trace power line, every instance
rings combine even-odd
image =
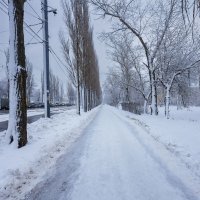
[[[31,25],[28,25],[24,20],[24,23],[26,26],[27,27],[32,31],[30,32],[34,32],[32,33],[36,35],[34,36],[36,36],[41,40],[43,41],[43,39],[36,33],[34,31],[30,26]],[[8,4],[3,0],[4,4],[1,3],[3,2],[0,2],[7,10],[8,8]],[[4,13],[8,15],[8,13],[0,7],[4,12]],[[37,15],[40,17],[38,14]],[[26,11],[25,10],[25,12],[26,12]],[[35,12],[36,12],[36,11],[35,10]],[[41,18],[40,19],[41,21]],[[30,33],[29,32],[29,34],[30,34]]]
[[[45,42],[43,40],[31,27],[24,21],[25,26],[33,33],[30,33],[25,27],[25,31],[30,35],[36,39],[35,36],[38,36],[36,37],[40,39],[37,39],[38,42],[42,42],[40,41]],[[8,14],[4,9],[0,7],[0,10],[6,14],[7,16]]]
[[[42,21],[42,20],[43,19],[39,18],[31,13],[27,11],[23,11],[30,16],[32,16],[32,17]]]
[[[44,41],[32,28],[24,21],[25,26],[36,36],[38,36],[36,37],[40,39],[39,40],[43,41],[44,43]]]
[[[43,21],[37,12],[27,0],[27,3],[29,6],[38,17],[41,21]]]
[[[8,14],[4,9],[0,7],[0,10],[7,15],[8,15]],[[1,3],[1,2],[0,1],[0,3]]]
[[[42,21],[42,19],[40,18],[40,16],[37,14],[38,16],[33,15],[33,14],[27,11],[24,11],[27,14],[35,18],[38,19]],[[4,6],[6,5],[8,7],[8,4],[3,0],[3,3],[6,4]],[[38,16],[39,16],[39,17]]]
[[[32,34],[35,34],[39,39],[43,41],[43,40],[31,27],[24,21],[25,26],[28,28],[29,28],[30,31],[34,33]]]
[[[25,30],[28,34],[32,36],[32,37],[28,43],[25,45],[33,44],[37,44],[45,42],[38,34],[42,29],[42,26],[36,33],[31,27],[31,25],[28,25],[24,20],[24,24],[26,28],[25,29]],[[67,69],[65,65],[55,52],[50,46],[49,49],[49,50],[54,57],[57,63],[58,63],[58,61],[60,62],[59,66],[61,67],[62,71],[64,71],[64,69],[63,69],[60,64],[61,64],[65,67],[66,70]],[[40,17],[33,7],[31,5],[29,2],[27,2],[28,4],[37,16]],[[32,43],[30,42],[34,39],[38,40],[36,41],[38,42]],[[3,12],[8,15],[8,13],[6,13],[6,11],[0,7],[0,10],[1,8]],[[7,6],[9,5],[3,0],[3,1],[6,5]],[[0,3],[3,5],[1,2]],[[51,8],[50,5],[49,7]],[[26,29],[28,28],[29,30]],[[5,5],[4,6],[5,8]]]
[[[35,39],[36,35],[33,35],[33,36],[26,45],[28,45],[31,44],[31,42],[32,40]],[[36,33],[38,35],[39,32],[42,30],[43,27],[40,28]],[[43,41],[39,43],[43,43]],[[33,44],[33,43],[32,43]]]
[[[9,5],[3,0],[3,3],[7,6]]]
[[[25,29],[25,30],[27,33],[33,37],[37,36],[33,33],[31,32],[30,31],[30,30],[26,28]],[[42,42],[44,41],[42,41],[37,38],[34,39],[38,42],[44,43]]]
[[[60,70],[63,71],[61,72],[65,74],[63,75],[66,75],[68,78],[68,75],[58,61],[57,58],[54,53],[50,50],[49,50],[52,56],[58,65]]]
[[[64,67],[66,67],[66,66],[61,59],[60,59],[51,46],[50,45],[50,50],[54,53],[57,58]]]
[[[50,50],[52,54],[53,53],[56,58],[64,68],[66,71],[67,69],[67,73],[69,73],[69,71],[66,66],[63,62],[55,52],[50,46],[49,52]]]
[[[4,1],[2,2],[0,2],[1,5],[5,8],[7,8],[7,6]]]
[[[30,43],[25,44],[26,46],[31,45],[39,44],[43,44],[43,42],[30,42],[32,43],[28,42]]]
[[[30,27],[36,25],[38,25],[42,23],[38,23],[33,25],[28,25],[24,20],[25,30],[28,34],[32,36],[32,37],[28,43],[26,45],[32,44],[36,44],[43,43],[44,41],[38,34],[42,29],[44,27],[42,27],[36,32]],[[55,52],[50,46],[49,49],[49,50],[53,57],[56,62],[62,71],[66,76],[68,76],[62,66],[67,70],[67,69],[64,63],[63,62],[58,56]],[[29,2],[27,2],[29,6],[37,16],[37,17],[26,11],[25,12],[29,14],[31,14],[31,16],[36,17],[38,19],[43,21],[37,12],[31,5]],[[3,0],[4,5],[3,3],[2,5],[2,2],[0,2],[2,6],[3,5],[7,10],[8,8],[8,4]],[[4,9],[0,7],[0,9],[4,12],[7,16],[8,14]],[[35,39],[38,41],[36,42],[31,43],[31,42],[34,38]],[[53,7],[49,6],[47,7],[51,8]],[[29,30],[26,29],[28,28]]]
[[[36,26],[44,24],[42,22],[40,23],[32,24],[28,25],[31,27],[32,26]]]
[[[32,36],[31,40],[26,44],[31,44],[30,42],[34,39],[36,39],[38,43],[46,42],[38,35],[38,34],[42,28],[37,32],[36,32],[30,27],[33,25],[29,25],[24,21],[25,26],[33,33],[31,34],[25,27],[25,30],[28,34]],[[37,18],[39,17],[40,20],[44,22],[46,20],[42,20],[37,12],[31,5],[29,2],[27,2],[28,4],[34,12],[38,17]],[[4,3],[3,5],[1,1],[0,3],[7,9],[8,9],[8,4],[3,0],[3,4]],[[0,10],[1,8],[3,12],[8,15],[8,14],[5,10],[0,7]],[[27,12],[26,10],[25,12]],[[36,38],[37,36],[37,40]],[[35,42],[34,44],[36,44]]]

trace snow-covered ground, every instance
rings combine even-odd
[[[31,109],[27,111],[27,115],[28,117],[38,115],[44,114],[44,108],[41,108],[37,109]],[[65,108],[67,107],[59,107],[57,108],[51,108],[51,112],[52,111],[55,113],[60,112],[64,110],[71,109],[71,107]],[[1,114],[0,117],[0,122],[7,121],[9,118],[9,114]]]
[[[41,178],[45,173],[48,170],[55,164],[57,158],[65,152],[76,139],[80,136],[81,132],[88,123],[92,120],[98,109],[98,107],[92,111],[86,114],[84,113],[80,116],[77,115],[75,109],[64,111],[59,114],[53,115],[51,119],[46,119],[42,118],[34,123],[28,125],[28,144],[24,147],[20,149],[16,149],[13,147],[5,143],[5,132],[0,134],[0,199],[21,199],[20,194],[25,192],[32,188]]]
[[[90,131],[96,132],[91,137],[84,154],[81,159],[81,165],[78,171],[79,175],[73,186],[69,199],[76,200],[119,200],[123,199],[128,200],[134,199],[141,200],[153,200],[157,199],[162,200],[178,200],[189,199],[191,200],[200,199],[200,180],[196,181],[195,182],[196,176],[191,175],[189,170],[182,165],[176,158],[159,143],[153,139],[128,118],[124,117],[123,114],[114,108],[108,106],[104,106],[100,114],[95,122],[90,128]],[[65,200],[64,195],[61,199]]]
[[[28,116],[32,116],[39,115],[44,113],[44,111],[40,109],[36,110],[28,110],[27,115]],[[9,114],[1,114],[0,117],[0,122],[7,121],[8,121],[9,117]]]
[[[63,200],[129,200],[133,199],[142,200],[187,200],[196,200],[200,199],[200,180],[173,154],[144,130],[133,120],[125,115],[126,113],[115,108],[104,105],[100,110],[93,121],[88,126],[84,131],[84,137],[76,143],[68,154],[64,156],[59,161],[53,171],[47,175],[46,180],[44,180],[26,196],[28,200],[41,200],[45,199],[52,200],[56,199]]]
[[[129,200],[133,199],[142,200],[172,200],[200,200],[200,138],[199,134],[200,128],[198,116],[200,116],[200,108],[194,108],[182,110],[176,110],[174,106],[171,109],[171,119],[167,120],[162,113],[162,107],[160,115],[156,117],[148,115],[136,115],[105,105],[97,108],[88,113],[81,116],[77,116],[74,110],[64,111],[60,114],[55,115],[50,119],[42,119],[32,124],[28,125],[29,139],[29,144],[21,149],[15,149],[5,144],[3,136],[0,139],[0,199],[23,199],[26,193],[26,200],[56,200],[54,199],[64,200],[68,199],[75,200]]]
[[[159,108],[159,116],[139,115],[135,115],[121,110],[121,114],[133,120],[133,122],[137,124],[157,141],[163,145],[167,149],[172,153],[179,159],[200,179],[200,107],[194,107],[186,108],[179,110],[173,105],[170,109],[170,119],[166,119],[164,116],[164,107]]]

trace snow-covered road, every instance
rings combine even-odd
[[[183,182],[181,178],[177,176],[176,171],[170,170],[160,156],[155,153],[146,143],[142,141],[140,136],[136,129],[114,110],[108,106],[102,106],[98,114],[90,124],[84,131],[82,135],[69,151],[58,160],[55,169],[47,173],[46,179],[35,187],[26,197],[26,199],[49,200],[101,200],[178,200],[189,199],[194,200],[199,199],[198,194],[191,188],[191,184],[187,185],[187,182]],[[151,144],[155,141],[149,141]]]

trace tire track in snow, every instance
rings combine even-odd
[[[155,153],[150,147],[145,144],[139,135],[137,131],[133,131],[132,133],[136,140],[142,145],[145,150],[154,161],[159,164],[159,165],[163,171],[163,173],[166,177],[170,184],[175,188],[177,188],[182,191],[183,194],[185,195],[186,199],[193,200],[197,200],[199,199],[197,195],[195,195],[193,191],[185,185],[182,180],[171,171],[159,156],[155,154]],[[125,119],[114,112],[111,111],[114,115],[118,117],[124,124],[132,129],[134,128],[133,125],[129,124],[131,123],[125,120]]]

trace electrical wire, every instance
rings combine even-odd
[[[42,27],[36,32],[31,28],[31,25],[28,25],[24,20],[25,30],[28,34],[32,36],[31,40],[25,45],[34,44],[36,44],[45,42],[45,40],[44,40],[37,34],[41,31]],[[66,71],[63,69],[63,65],[66,70],[67,70],[66,66],[63,62],[51,47],[49,45],[49,51],[52,55],[54,59],[58,65],[60,69],[62,72],[63,73],[67,76],[68,76]],[[36,18],[41,20],[40,16],[39,16],[35,10],[30,4],[31,3],[27,2],[28,4],[34,12],[38,17]],[[4,0],[3,1],[5,4],[4,6],[1,2],[0,2],[4,7],[8,9],[8,4],[5,3],[7,2],[4,2]],[[0,10],[6,14],[7,16],[8,14],[4,9],[0,7]],[[34,39],[38,40],[36,41],[38,42],[33,43],[29,43]]]
[[[24,24],[26,28],[25,29],[26,32],[33,37],[39,42],[42,43],[40,42],[44,42],[44,40],[30,27],[24,20]],[[0,10],[6,14],[7,15],[9,14],[1,7],[0,6]],[[30,32],[26,29],[27,27],[30,31]],[[38,39],[35,38],[36,36],[37,38]]]
[[[60,61],[59,57],[57,55],[53,49],[49,49],[49,51],[52,55],[54,59],[58,65],[60,69],[62,72],[63,73],[68,77],[68,76],[67,72],[63,69],[62,65],[57,61],[59,60]],[[65,69],[66,69],[66,68],[65,67]]]
[[[51,46],[49,46],[50,50],[54,53],[57,58],[64,67],[66,67],[66,66],[61,59],[60,59]]]
[[[29,42],[25,44],[27,45],[32,44],[34,44],[30,42],[34,39],[35,39],[36,35],[32,35],[34,36],[29,40]],[[44,27],[42,27],[36,32],[37,36],[38,34],[42,29]],[[40,42],[40,43],[44,43],[42,42],[44,41]]]
[[[39,14],[36,15],[38,16],[36,16],[31,13],[27,11],[24,11],[25,13],[33,17],[42,21],[41,16],[40,18]],[[4,6],[7,6],[8,8],[8,3],[5,2],[5,0],[3,0]]]
[[[3,7],[7,9],[7,6],[4,1],[2,2],[0,2],[0,3]]]
[[[29,6],[38,17],[42,22],[42,20],[40,16],[37,12],[27,0],[27,3]]]
[[[8,14],[4,9],[0,7],[0,10],[7,15],[8,15]],[[1,2],[0,1],[0,3],[1,3]]]

